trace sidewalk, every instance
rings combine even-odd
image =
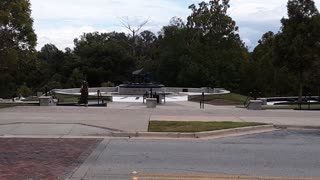
[[[201,110],[198,103],[188,102],[180,102],[176,103],[169,103],[159,106],[155,109],[147,109],[144,104],[122,103],[111,103],[106,107],[101,108],[85,107],[17,107],[0,109],[0,134],[7,134],[11,129],[11,134],[17,133],[20,134],[27,133],[30,135],[45,131],[51,134],[64,134],[76,132],[77,135],[86,134],[90,134],[96,131],[100,133],[99,129],[93,129],[99,127],[108,129],[135,132],[140,131],[147,131],[149,120],[180,121],[228,121],[251,122],[257,122],[270,123],[278,125],[307,126],[314,126],[320,127],[320,112],[316,111],[271,110],[259,111],[253,111],[225,106],[216,106],[206,105],[206,109]],[[77,125],[84,125],[93,126],[92,128],[76,126]],[[25,125],[30,123],[39,125],[35,128],[35,126]],[[23,124],[18,126],[19,122]]]

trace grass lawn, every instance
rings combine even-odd
[[[211,95],[205,96],[205,102],[206,104],[219,105],[241,105],[246,101],[247,97],[239,94],[231,93],[230,94],[216,95]],[[191,99],[191,101],[198,102],[200,101],[202,97],[200,96],[195,96],[195,97]]]
[[[181,121],[183,122],[173,121],[150,121],[149,124],[148,131],[151,132],[182,132],[186,133],[197,132],[210,131],[226,129],[236,128],[254,126],[265,125],[267,125],[262,123],[242,122],[201,122],[193,121],[187,122]]]
[[[0,109],[12,107],[15,107],[17,105],[11,104],[0,103]]]
[[[55,96],[59,99],[59,103],[77,103],[79,100],[79,98],[77,97],[65,95],[57,95]]]

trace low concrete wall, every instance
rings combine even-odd
[[[248,105],[247,108],[249,110],[262,110],[263,101],[261,100],[250,100]]]
[[[123,87],[119,87],[119,94],[122,95],[144,95],[145,93],[150,91],[150,88],[131,88]],[[165,92],[165,88],[152,88],[152,91],[155,92],[161,93]]]
[[[165,88],[166,92],[178,93],[182,92],[199,93],[203,93],[201,92],[208,93],[219,93],[221,91],[225,91],[225,89],[221,88],[212,88],[208,87],[196,88],[191,88],[175,87],[167,87]]]
[[[89,88],[89,92],[98,92],[96,91],[100,90],[100,92],[118,92],[118,87],[96,87],[94,88]],[[52,91],[56,92],[60,92],[59,91],[66,93],[78,93],[80,92],[80,88],[74,88],[70,89],[55,89]]]
[[[170,93],[176,94],[184,92],[189,93],[200,93],[205,92],[203,93],[218,94],[225,94],[230,93],[230,92],[222,88],[210,88],[206,87],[198,88],[193,88],[173,87],[165,87],[161,88],[153,88],[153,92]],[[101,93],[118,93],[121,95],[143,95],[148,91],[150,91],[150,88],[136,88],[116,87],[99,87],[97,88],[89,88],[89,93],[96,92],[97,92],[99,89]],[[60,91],[62,95],[64,92],[65,94],[69,94],[80,93],[80,88],[75,88],[71,89],[58,89],[52,90],[58,94],[59,94]]]

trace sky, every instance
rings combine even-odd
[[[136,25],[149,18],[148,24],[142,29],[152,31],[155,33],[159,32],[163,26],[168,25],[171,17],[181,17],[184,21],[191,12],[187,7],[192,4],[198,4],[202,0],[31,0],[32,17],[34,20],[34,28],[38,36],[38,43],[37,48],[38,50],[46,44],[50,43],[56,45],[59,49],[63,50],[67,47],[74,48],[73,40],[85,33],[98,31],[99,32],[110,32],[114,31],[123,32],[127,32],[125,28],[120,24],[120,19],[128,17],[130,24]],[[248,48],[252,50],[256,46],[258,41],[266,31],[278,32],[281,26],[280,21],[282,17],[286,17],[287,12],[286,9],[287,0],[230,0],[230,8],[228,13],[236,22],[239,27],[239,33],[242,39]],[[320,7],[320,0],[315,0],[317,7]]]

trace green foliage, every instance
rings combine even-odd
[[[80,87],[82,80],[83,82],[84,77],[83,75],[78,68],[75,68],[72,72],[72,73],[67,83],[69,87],[75,88]]]
[[[45,86],[49,89],[61,89],[62,87],[61,83],[58,81],[49,81],[47,85]]]
[[[30,15],[31,15],[30,4],[29,0],[2,0],[0,3],[0,75],[1,73],[0,82],[1,80],[0,95],[2,97],[9,97],[14,95],[15,89],[16,84],[22,84],[22,82],[28,81],[31,76],[27,76],[27,74],[35,69],[34,65],[35,65],[33,56],[34,50],[36,43],[36,35],[33,29],[33,21]]]
[[[16,93],[16,86],[14,78],[9,74],[5,73],[4,74],[0,74],[0,96],[3,98],[12,98]]]
[[[274,53],[275,39],[277,35],[272,32],[268,32],[263,35],[261,40],[259,40],[259,44],[254,50],[252,54],[252,61],[248,67],[248,72],[253,75],[245,79],[249,82],[246,82],[247,86],[247,91],[253,91],[255,90],[262,93],[262,95],[266,96],[270,96],[290,94],[294,94],[294,90],[293,92],[295,82],[291,75],[286,67],[277,67]]]
[[[0,109],[8,108],[13,107],[17,106],[13,104],[1,103],[0,103]]]
[[[115,84],[110,81],[106,82],[101,83],[101,87],[115,87]]]
[[[216,95],[206,95],[204,100],[205,100],[207,104],[220,105],[241,105],[247,100],[247,96],[245,96],[238,94],[232,93],[228,93],[230,94]],[[201,100],[202,100],[202,96],[198,95],[200,96],[193,96],[195,97],[191,98],[191,101],[198,102]]]
[[[211,122],[191,121],[150,121],[149,124],[148,131],[151,132],[186,132],[184,133],[196,132],[213,131],[218,130],[245,127],[265,125],[267,124],[248,122]]]
[[[25,50],[31,50],[35,48],[36,42],[36,35],[33,29],[33,20],[31,19],[31,15],[30,4],[29,0],[14,0],[16,1],[8,0],[2,0],[0,3],[0,28],[1,32],[0,37],[0,43],[2,47],[6,49]]]
[[[281,66],[287,67],[289,71],[296,78],[299,85],[299,94],[300,98],[302,97],[303,89],[305,85],[305,80],[308,79],[308,73],[319,62],[320,48],[319,43],[320,39],[319,32],[320,27],[319,20],[319,13],[312,0],[289,0],[287,7],[288,7],[288,18],[283,18],[281,21],[282,25],[281,32],[277,35],[275,39],[274,50],[276,62],[276,65]]]
[[[32,95],[32,90],[25,85],[20,86],[17,90],[17,94],[18,96],[27,97]]]
[[[159,54],[158,63],[156,63],[154,68],[157,72],[157,76],[159,80],[169,86],[184,86],[199,87],[203,86],[222,87],[232,90],[239,91],[240,83],[240,76],[242,65],[249,58],[247,50],[240,39],[238,32],[238,28],[232,18],[227,15],[227,11],[229,7],[228,1],[215,0],[208,3],[202,2],[197,6],[192,4],[189,8],[193,11],[189,17],[186,25],[181,19],[177,18],[172,19],[171,24],[163,28],[158,41],[159,47]]]
[[[131,80],[131,74],[134,70],[143,68],[153,75],[152,79],[167,86],[210,87],[222,87],[237,93],[248,95],[252,91],[256,90],[266,96],[295,95],[299,86],[301,96],[303,89],[314,94],[320,92],[320,59],[320,16],[313,0],[288,0],[288,18],[281,19],[282,27],[279,33],[266,32],[253,52],[249,53],[240,38],[239,31],[235,21],[229,16],[229,0],[212,0],[189,6],[191,13],[187,18],[186,22],[176,17],[172,18],[169,25],[163,27],[158,35],[147,30],[133,36],[128,34],[115,32],[105,33],[92,32],[86,33],[74,40],[75,49],[66,48],[64,52],[52,44],[46,44],[39,52],[35,52],[36,36],[33,30],[29,0],[2,0],[0,4],[0,97],[9,98],[16,96],[16,89],[25,83],[35,91],[43,91],[43,87],[56,88],[79,88],[83,80],[87,81],[91,87],[110,86],[127,82]],[[233,102],[235,100],[224,97],[213,101]]]
[[[113,81],[111,82],[121,83],[130,79],[131,73],[134,69],[134,57],[131,56],[130,47],[130,42],[128,36],[123,33],[118,33],[114,32],[112,33],[89,33],[85,34],[79,39],[75,39],[75,49],[74,53],[78,56],[83,63],[80,69],[86,77],[91,86],[100,86],[101,82]]]

